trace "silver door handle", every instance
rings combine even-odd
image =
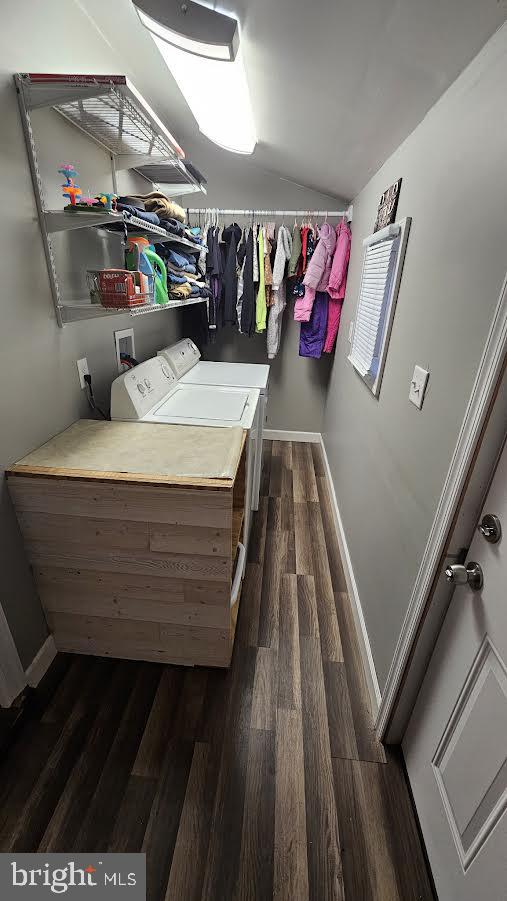
[[[466,566],[459,564],[453,564],[448,566],[445,571],[446,580],[455,585],[461,585],[468,584],[472,590],[477,591],[482,589],[484,581],[482,567],[476,562],[470,561]]]

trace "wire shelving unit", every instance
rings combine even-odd
[[[174,301],[164,306],[148,305],[146,309],[111,311],[91,303],[67,303],[61,293],[51,238],[52,233],[79,228],[104,228],[110,230],[113,224],[119,234],[144,235],[154,237],[159,242],[170,242],[195,252],[200,252],[200,245],[168,233],[164,229],[129,214],[95,213],[77,213],[46,209],[44,194],[30,114],[33,110],[46,107],[52,108],[107,152],[110,157],[113,190],[117,192],[117,170],[133,168],[149,164],[164,164],[168,173],[174,172],[174,193],[182,194],[191,191],[207,191],[185,167],[184,152],[170,132],[127,78],[120,75],[72,75],[23,73],[14,75],[32,180],[57,322],[61,328],[67,322],[127,312],[134,316],[189,305],[189,301]],[[167,193],[171,193],[171,185],[167,184]],[[201,297],[191,302],[204,302]]]

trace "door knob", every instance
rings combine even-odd
[[[493,543],[498,543],[500,540],[502,532],[500,519],[496,515],[492,514],[485,514],[481,522],[478,526],[479,531],[488,542]]]
[[[483,572],[480,564],[471,561],[466,566],[458,564],[449,565],[445,570],[445,574],[447,581],[455,585],[459,585],[468,584],[472,590],[477,591],[483,587]]]

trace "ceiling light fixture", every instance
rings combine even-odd
[[[218,145],[233,152],[251,154],[256,144],[255,126],[246,76],[239,40],[238,22],[234,19],[190,0],[134,0],[140,20],[150,33],[187,102],[201,132]]]

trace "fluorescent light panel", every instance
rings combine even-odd
[[[237,153],[252,154],[256,144],[256,135],[250,98],[240,46],[233,62],[227,62],[199,56],[190,56],[184,51],[165,41],[152,32],[152,37],[184,96],[198,124],[200,131],[213,142],[226,149]]]

